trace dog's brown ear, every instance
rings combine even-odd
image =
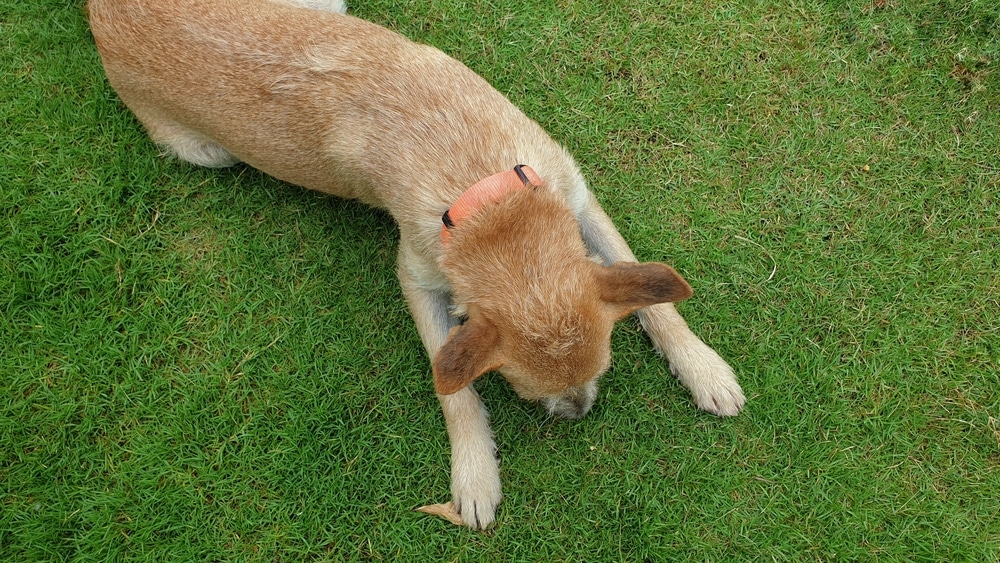
[[[473,316],[465,323],[452,329],[446,342],[433,361],[433,372],[435,388],[439,394],[447,395],[457,392],[485,373],[499,367],[501,363],[496,360],[499,334],[495,326],[486,320]]]
[[[671,267],[660,263],[635,263],[621,262],[608,267],[602,267],[599,278],[600,296],[602,300],[619,308],[622,316],[644,307],[659,303],[680,301],[688,298],[694,293],[689,284]]]

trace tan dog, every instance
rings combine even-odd
[[[690,296],[689,285],[667,265],[639,263],[586,186],[573,158],[543,130],[469,69],[433,48],[414,43],[386,29],[343,14],[343,3],[333,0],[89,0],[90,22],[110,83],[159,145],[187,162],[216,167],[244,162],[285,181],[387,209],[400,225],[398,275],[420,335],[433,364],[434,381],[452,445],[452,496],[465,525],[482,529],[492,523],[501,495],[498,465],[486,411],[470,383],[487,371],[498,370],[522,398],[540,401],[553,414],[577,419],[588,412],[595,397],[598,378],[610,364],[610,337],[614,321],[636,310],[644,327],[700,408],[725,416],[738,414],[745,400],[729,365],[692,333],[670,303]]]

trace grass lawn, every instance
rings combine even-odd
[[[1000,560],[1000,5],[994,0],[792,0],[555,2],[430,0],[354,2],[352,12],[449,52],[485,77],[574,152],[596,194],[642,259],[671,262],[697,292],[680,309],[694,329],[735,366],[749,399],[745,414],[725,420],[697,411],[632,319],[621,323],[614,334],[614,360],[592,414],[578,422],[549,419],[540,407],[518,401],[498,375],[478,383],[496,430],[506,497],[493,530],[478,534],[410,510],[447,499],[449,454],[426,358],[394,277],[396,229],[386,214],[280,183],[244,166],[215,172],[162,158],[105,82],[80,0],[0,0],[0,466],[0,559],[7,561],[448,561]]]

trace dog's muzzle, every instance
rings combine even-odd
[[[551,415],[572,419],[580,419],[588,413],[592,406],[597,394],[597,384],[596,380],[580,386],[570,388],[564,394],[554,397],[545,397],[541,401]]]

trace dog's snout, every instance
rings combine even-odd
[[[551,415],[573,419],[579,419],[585,416],[592,407],[597,391],[596,380],[583,385],[571,388],[561,395],[544,399],[543,402]]]
[[[580,419],[588,413],[591,405],[582,397],[576,396],[565,398],[558,401],[553,410],[553,414],[567,418],[574,419]]]

